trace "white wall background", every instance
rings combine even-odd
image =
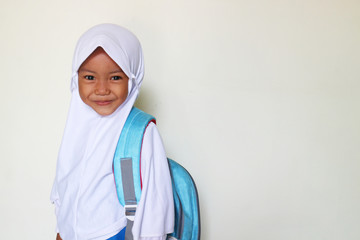
[[[186,166],[196,180],[200,196],[203,240],[235,239],[254,240],[360,240],[360,125],[360,77],[360,2],[356,0],[305,1],[277,0],[192,0],[172,1],[74,0],[52,1],[1,0],[0,5],[0,104],[1,108],[0,141],[1,160],[0,175],[0,239],[54,240],[55,219],[49,196],[54,175],[58,148],[61,140],[70,98],[69,86],[72,54],[78,37],[91,26],[105,22],[117,23],[131,29],[141,40],[145,52],[146,74],[138,106],[155,115],[167,149],[168,155]]]

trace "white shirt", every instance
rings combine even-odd
[[[147,240],[165,240],[167,234],[173,232],[174,216],[174,211],[171,181],[168,164],[162,141],[156,126],[154,123],[150,123],[145,132],[143,141],[143,145],[141,153],[141,167],[143,186],[141,198],[137,210],[134,223],[133,230],[134,239]],[[126,219],[123,208],[118,202],[119,224],[115,224],[116,227],[105,226],[98,231],[87,235],[82,236],[78,235],[77,239],[82,239],[103,240],[111,237],[117,234],[120,230],[126,226]],[[60,212],[61,204],[61,199],[57,198],[53,200],[56,207],[56,213]],[[78,219],[78,221],[88,222],[92,217],[89,211],[89,216],[82,219]],[[57,195],[56,188],[56,183],[54,186],[52,196]],[[114,194],[117,202],[116,190],[114,183]],[[101,209],[101,205],[107,203],[99,202],[99,207],[97,210]],[[112,175],[112,170],[110,170],[108,175]],[[157,222],[160,224],[153,224]]]
[[[141,46],[136,36],[126,29],[113,24],[100,24],[90,29],[81,36],[76,47],[73,60],[71,86],[72,95],[69,112],[59,153],[55,180],[50,200],[56,205],[57,227],[61,236],[65,240],[103,240],[115,235],[126,225],[124,211],[117,198],[112,170],[112,162],[118,139],[128,115],[138,95],[144,74],[144,62]],[[141,238],[151,240],[164,239],[165,234],[172,232],[174,221],[173,201],[170,177],[163,145],[155,125],[151,124],[145,132],[142,154],[143,191],[136,215],[133,230],[134,240]],[[78,88],[78,70],[81,65],[97,47],[101,47],[110,56],[129,78],[129,89],[127,98],[112,114],[102,117],[80,99]]]

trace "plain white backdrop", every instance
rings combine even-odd
[[[143,46],[146,63],[146,75],[137,105],[155,116],[169,156],[184,165],[192,174],[197,184],[200,196],[202,224],[202,240],[236,239],[253,240],[360,240],[360,107],[360,2],[355,0],[310,1],[280,0],[172,0],[133,1],[113,0],[73,0],[51,1],[1,0],[0,5],[0,59],[1,103],[0,146],[1,156],[0,179],[0,239],[54,240],[55,218],[49,196],[55,172],[56,160],[70,100],[70,80],[72,55],[77,40],[84,31],[95,24],[110,22],[127,27],[137,35]]]

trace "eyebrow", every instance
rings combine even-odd
[[[124,72],[120,69],[118,70],[117,70],[110,72],[110,74],[117,73],[122,73]]]
[[[97,73],[95,72],[87,69],[81,68],[77,71],[80,72],[86,72]]]

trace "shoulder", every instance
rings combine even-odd
[[[158,129],[155,123],[154,122],[150,122],[146,128],[144,134],[143,141],[144,144],[149,141],[160,141],[162,146],[162,142],[160,134]]]
[[[149,174],[150,169],[154,170],[155,169],[149,166],[157,167],[155,168],[162,171],[168,171],[168,166],[165,148],[157,127],[155,123],[151,122],[147,127],[144,134],[143,139],[141,150],[141,170],[144,175]]]
[[[144,135],[145,134],[146,136],[146,134],[154,132],[158,132],[158,130],[156,124],[153,122],[149,122],[148,126],[146,127]]]

